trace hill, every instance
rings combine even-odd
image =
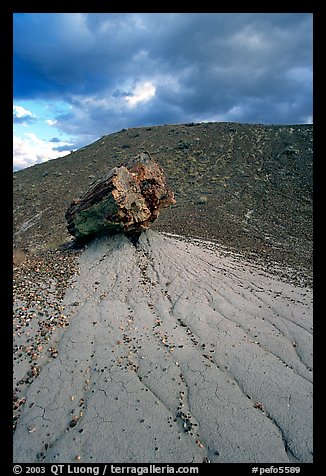
[[[128,463],[275,462],[296,463],[313,461],[312,428],[313,331],[312,248],[312,126],[270,126],[229,123],[209,123],[160,126],[125,130],[107,136],[67,156],[14,173],[13,374],[13,453],[15,462],[58,463],[109,461]],[[153,226],[133,242],[122,234],[95,238],[85,246],[71,246],[72,238],[67,232],[65,214],[68,205],[107,171],[145,150],[163,166],[176,198],[176,205],[163,211]]]
[[[110,169],[142,151],[148,151],[155,160],[163,166],[177,201],[176,205],[163,212],[152,228],[157,230],[212,240],[248,255],[258,256],[311,272],[312,265],[312,179],[313,125],[270,126],[235,123],[191,123],[180,125],[168,125],[127,129],[102,137],[95,142],[64,157],[49,161],[14,173],[14,210],[14,247],[32,253],[56,248],[69,241],[64,214],[71,201],[81,195],[90,185]]]

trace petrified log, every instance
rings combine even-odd
[[[162,167],[153,160],[148,153],[142,153],[121,166],[113,168],[109,173],[96,182],[78,199],[73,201],[68,208],[65,215],[68,225],[68,232],[77,238],[85,238],[93,235],[123,231],[128,234],[138,234],[147,229],[157,218],[161,209],[175,203],[173,192],[168,187]]]

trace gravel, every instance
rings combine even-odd
[[[23,263],[14,265],[13,272],[13,359],[14,375],[13,411],[13,429],[15,430],[17,421],[20,415],[22,408],[26,401],[26,392],[31,383],[38,377],[43,366],[49,359],[56,358],[58,354],[55,344],[59,338],[62,331],[69,326],[69,310],[63,304],[64,291],[78,271],[76,261],[77,251],[55,251],[51,250],[34,255],[25,255]]]

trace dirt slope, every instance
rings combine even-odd
[[[14,173],[14,246],[33,252],[56,247],[69,240],[64,215],[66,209],[70,202],[84,192],[91,183],[99,178],[110,169],[143,150],[148,151],[164,168],[178,204],[161,214],[153,229],[215,240],[224,245],[248,253],[254,253],[273,260],[310,271],[312,266],[312,158],[313,142],[311,125],[280,126],[251,125],[236,123],[212,123],[192,124],[169,125],[128,129],[103,137],[97,141],[65,157],[37,165]]]

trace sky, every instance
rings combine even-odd
[[[127,128],[153,125],[221,121],[263,124],[312,124],[312,47],[313,15],[308,13],[56,13],[14,13],[14,30],[13,167],[17,170],[71,153],[105,135]]]

